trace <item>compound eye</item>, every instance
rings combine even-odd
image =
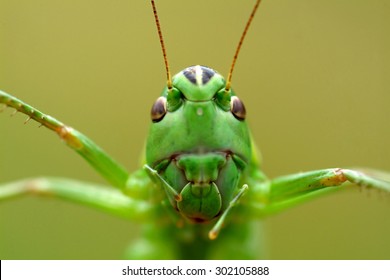
[[[167,110],[167,101],[165,97],[161,96],[155,101],[155,102],[152,107],[151,112],[151,118],[154,123],[158,122],[162,120],[166,114]]]
[[[231,106],[230,109],[233,115],[239,120],[244,120],[246,116],[246,111],[245,107],[243,103],[238,97],[232,95],[230,105]]]

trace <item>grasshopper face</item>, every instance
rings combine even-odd
[[[193,66],[185,69],[173,77],[173,86],[170,90],[166,88],[163,93],[153,105],[151,115],[153,123],[150,130],[146,148],[146,158],[147,164],[157,171],[167,183],[181,195],[181,202],[168,193],[168,197],[173,207],[190,220],[197,222],[209,221],[220,215],[228,205],[237,191],[241,176],[251,157],[251,144],[249,132],[245,119],[245,108],[243,104],[235,95],[232,90],[225,91],[225,79],[215,71],[209,68],[201,66]]]

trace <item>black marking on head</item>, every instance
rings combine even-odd
[[[183,72],[184,76],[192,83],[196,85],[196,71],[195,67],[190,67],[186,69]]]
[[[187,80],[191,82],[192,84],[201,86],[202,85],[206,85],[212,78],[216,73],[215,71],[207,67],[196,65],[198,66],[193,66],[189,67],[182,71],[183,75],[187,78]]]
[[[202,83],[203,85],[207,84],[210,80],[215,74],[215,70],[214,72],[212,69],[205,67],[201,67],[202,71]]]

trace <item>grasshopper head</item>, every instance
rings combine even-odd
[[[211,220],[221,215],[238,190],[241,178],[251,157],[251,144],[249,132],[245,119],[245,107],[231,89],[225,90],[225,79],[215,71],[209,68],[201,66],[193,66],[185,69],[173,77],[172,89],[165,88],[162,94],[153,105],[151,113],[152,123],[146,146],[146,162],[152,169],[156,170],[163,180],[180,195],[182,201],[177,201],[171,193],[167,192],[169,201],[182,215],[195,222],[202,222]]]

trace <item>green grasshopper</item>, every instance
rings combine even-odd
[[[259,254],[254,244],[261,234],[253,228],[252,220],[262,218],[323,194],[340,190],[340,185],[348,180],[362,186],[390,191],[389,182],[372,178],[352,170],[332,169],[297,174],[270,180],[260,171],[260,163],[251,137],[246,124],[245,108],[230,87],[230,76],[226,81],[215,71],[205,67],[197,66],[187,68],[171,78],[168,70],[168,85],[153,106],[151,117],[153,122],[146,146],[145,168],[130,175],[97,146],[82,134],[9,95],[1,93],[0,98],[1,102],[20,111],[56,132],[72,148],[84,157],[105,178],[120,191],[99,188],[92,184],[63,179],[47,178],[30,179],[2,185],[0,194],[3,199],[27,192],[54,195],[84,204],[90,205],[132,220],[147,223],[140,239],[128,251],[129,258],[256,258]],[[232,131],[230,137],[226,137],[226,131]],[[220,237],[216,237],[221,229]]]

